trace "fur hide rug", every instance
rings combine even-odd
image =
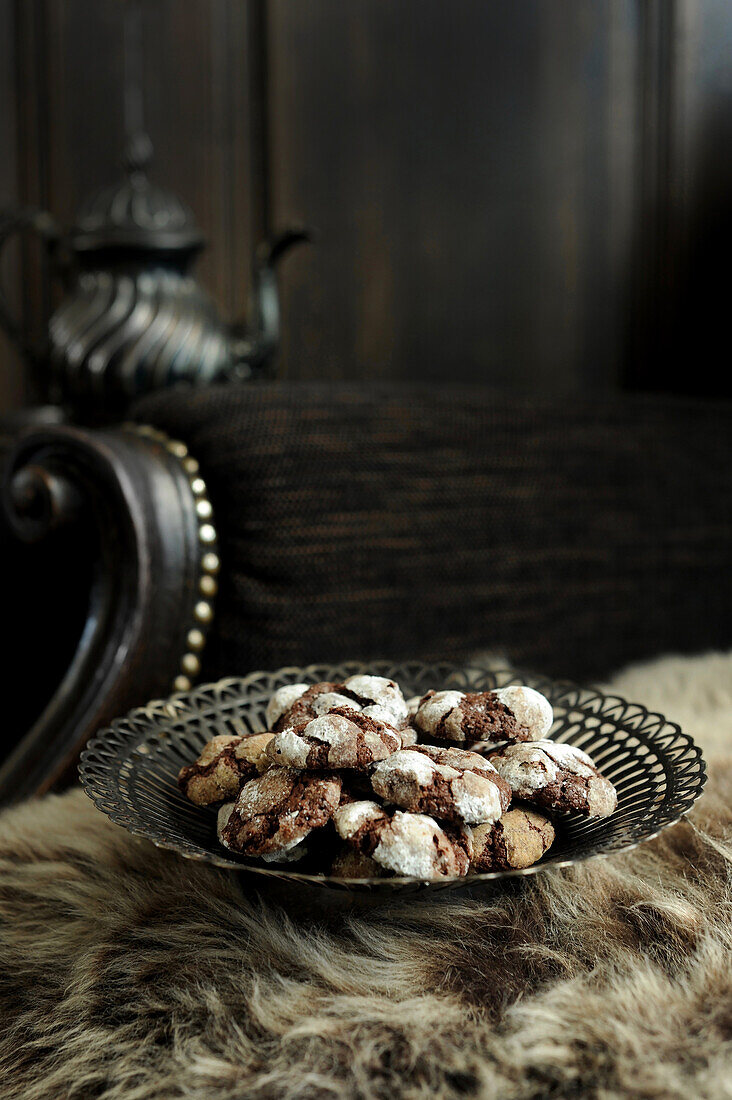
[[[611,686],[678,721],[702,743],[711,773],[706,793],[690,818],[628,854],[519,880],[478,897],[436,895],[436,900],[406,899],[399,907],[319,913],[304,909],[302,895],[274,899],[256,891],[253,881],[192,863],[133,838],[107,821],[78,790],[16,808],[0,817],[0,1095],[6,1100],[204,1100],[346,1098],[570,1098],[681,1100],[732,1098],[732,913],[729,884],[732,855],[732,658],[731,654],[667,660],[628,669]]]

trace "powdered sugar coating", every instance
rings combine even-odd
[[[376,793],[390,801],[399,801],[391,797],[392,790],[397,791],[402,787],[410,788],[414,785],[429,785],[438,770],[437,766],[427,757],[417,752],[406,749],[397,752],[376,766],[372,775],[372,783]],[[442,774],[447,778],[456,778],[459,774],[456,769],[443,769]]]
[[[501,775],[510,785],[515,796],[549,811],[564,812],[575,812],[592,817],[608,817],[617,807],[617,794],[611,782],[599,772],[591,758],[576,746],[544,740],[507,746],[492,753],[490,759]]]
[[[315,697],[312,701],[312,708],[316,716],[322,716],[338,708],[349,708],[359,712],[363,709],[360,704],[348,697],[337,692],[326,692]]]
[[[553,725],[553,711],[548,699],[542,694],[533,688],[523,685],[511,685],[497,690],[494,693],[500,701],[511,710],[517,721],[529,731],[531,740],[536,741],[547,737]]]
[[[206,744],[195,762],[180,769],[178,780],[179,787],[190,801],[199,806],[214,805],[234,799],[244,783],[266,769],[270,762],[265,750],[272,735],[268,733],[243,736],[237,735],[217,735]]]
[[[498,755],[492,755],[491,760],[501,775],[510,785],[515,797],[528,797],[536,790],[556,780],[558,776],[558,770],[551,756],[535,743],[527,743],[525,748],[522,744],[520,752],[513,751],[520,746],[510,746]]]
[[[362,708],[363,714],[385,724],[395,729],[399,728],[401,723],[395,716],[394,712],[387,707],[377,704],[372,704]],[[352,703],[351,705],[357,705]]]
[[[441,819],[472,824],[496,821],[508,804],[509,794],[503,790],[498,774],[492,766],[479,755],[456,749],[442,749],[423,746],[397,752],[376,766],[372,774],[372,785],[375,792],[386,801],[409,811],[427,813]]]
[[[438,741],[467,742],[508,742],[532,740],[547,729],[547,718],[551,726],[552,714],[548,701],[532,689],[518,686],[497,691],[467,692],[452,690],[427,693],[422,697],[413,720],[416,728],[429,737]],[[509,707],[509,702],[516,704],[516,713]]]
[[[365,801],[344,805],[337,810],[334,816],[335,827],[340,836],[382,866],[397,874],[425,879],[466,874],[472,849],[472,837],[469,830],[447,833],[433,818],[422,814],[404,813],[399,810],[390,815],[374,802]]]
[[[267,707],[267,725],[276,732],[305,720],[322,716],[336,710],[351,710],[398,729],[406,722],[407,709],[401,690],[396,682],[383,677],[363,675],[349,677],[344,683],[322,682],[310,685],[303,684],[287,685],[274,694]]]
[[[284,842],[281,848],[276,851],[262,854],[261,858],[266,862],[277,863],[293,862],[303,857],[307,853],[303,838],[296,837],[288,841]],[[234,803],[222,805],[217,816],[217,835],[222,846],[231,850],[225,831],[235,807]]]
[[[290,727],[276,734],[272,743],[280,762],[302,769],[306,767],[311,745],[294,728]]]
[[[342,838],[347,840],[352,838],[366,823],[379,821],[386,818],[385,811],[376,802],[365,800],[348,803],[339,807],[334,816],[334,823],[337,831]]]
[[[343,686],[357,696],[363,707],[377,706],[383,708],[391,713],[393,722],[400,725],[406,722],[408,714],[405,700],[399,685],[394,681],[384,677],[362,674],[349,677],[344,681]]]
[[[558,742],[551,740],[541,740],[541,747],[557,764],[571,770],[576,774],[588,777],[596,773],[596,767],[591,757],[578,747],[564,742]]]
[[[538,742],[524,743],[507,747],[491,757],[491,761],[500,773],[509,783],[515,796],[524,797],[558,779],[561,767],[572,774],[588,778],[596,773],[590,757],[577,748],[567,744],[543,740]]]
[[[270,759],[280,764],[303,769],[340,768],[363,770],[401,747],[401,740],[398,732],[393,728],[349,707],[333,711],[276,733],[267,749]]]
[[[451,711],[460,706],[464,696],[463,692],[451,690],[438,691],[430,697],[420,702],[415,713],[419,724],[419,729],[425,733],[434,736],[441,720],[449,716]]]
[[[493,822],[501,816],[503,809],[498,787],[474,773],[466,772],[461,779],[453,784],[455,806],[459,817],[465,824],[476,825],[488,822]]]
[[[274,693],[267,704],[266,713],[266,721],[270,730],[288,709],[303,695],[310,685],[302,683],[283,685]]]
[[[384,831],[377,846],[372,853],[372,859],[398,874],[422,878],[433,878],[438,870],[434,854],[435,840],[444,834],[435,820],[427,815],[405,813],[396,810],[391,820],[389,829]]]
[[[341,776],[324,774],[313,775],[290,768],[272,767],[266,772],[245,784],[234,804],[227,804],[218,815],[217,828],[219,839],[224,847],[244,855],[262,857],[279,853],[286,854],[313,830],[323,826],[331,819],[339,804],[341,792]]]

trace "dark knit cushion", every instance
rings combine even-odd
[[[383,657],[462,658],[480,648],[505,649],[516,663],[575,678],[601,675],[624,662],[668,650],[691,651],[732,643],[732,408],[665,399],[563,400],[538,403],[496,395],[485,389],[283,383],[164,392],[139,403],[135,416],[185,441],[202,466],[219,527],[223,574],[204,674],[211,677],[316,660]]]

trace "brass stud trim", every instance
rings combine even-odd
[[[199,462],[189,454],[187,446],[183,442],[169,438],[165,433],[152,426],[127,422],[122,425],[122,429],[162,445],[170,456],[177,460],[186,477],[193,497],[198,526],[198,539],[201,550],[196,592],[204,599],[198,599],[193,608],[193,622],[186,635],[186,649],[180,660],[180,671],[173,681],[173,689],[178,692],[189,691],[201,669],[201,654],[206,645],[207,634],[214,617],[212,601],[218,591],[218,583],[214,578],[220,569],[220,560],[217,547],[218,536],[214,521],[213,508],[207,494],[206,482],[200,475]]]
[[[218,585],[216,581],[212,576],[204,574],[200,579],[199,584],[199,590],[202,595],[211,598],[215,596],[218,589]]]
[[[190,676],[197,676],[200,671],[200,660],[194,653],[186,653],[183,657],[181,663],[181,667],[184,673]]]
[[[220,568],[220,562],[217,554],[208,550],[203,556],[201,562],[202,568],[206,573],[217,574]]]
[[[208,624],[212,621],[213,613],[211,606],[207,601],[201,601],[196,604],[194,611],[194,616],[198,623]]]

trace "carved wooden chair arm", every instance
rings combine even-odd
[[[149,427],[130,425],[110,431],[96,432],[61,426],[32,430],[21,437],[6,461],[2,506],[12,535],[27,545],[50,539],[59,528],[72,529],[76,542],[92,545],[87,614],[79,645],[58,690],[0,767],[0,802],[7,803],[58,785],[72,772],[81,749],[93,730],[131,707],[176,689],[185,690],[196,676],[213,611],[219,565],[217,541],[211,506],[196,461],[182,444]]]

